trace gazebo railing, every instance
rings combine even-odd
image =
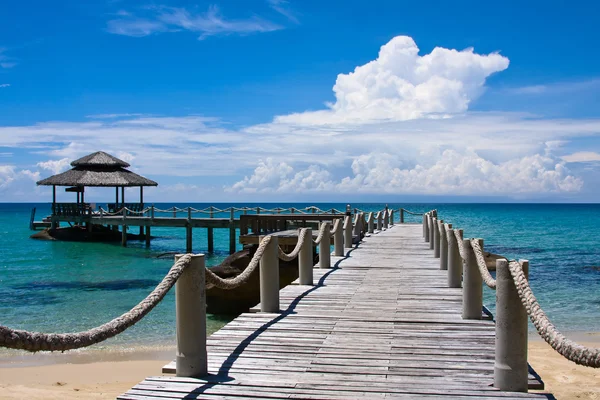
[[[54,203],[52,213],[55,216],[62,216],[67,217],[74,216],[91,215],[91,207],[89,203]]]

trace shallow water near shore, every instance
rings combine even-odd
[[[165,253],[183,252],[185,248],[185,230],[180,228],[154,228],[151,248],[145,248],[144,242],[130,241],[125,249],[118,243],[83,243],[32,240],[28,225],[31,208],[37,206],[37,220],[50,212],[50,204],[0,204],[0,231],[3,239],[0,243],[0,325],[32,331],[53,332],[73,332],[86,330],[104,323],[129,310],[146,296],[165,275],[173,263],[173,257],[158,257]],[[421,212],[437,207],[440,218],[465,231],[465,237],[483,237],[485,250],[509,257],[530,260],[530,284],[543,308],[560,330],[567,332],[600,332],[600,239],[597,232],[600,221],[600,204],[419,204],[397,203],[388,206]],[[125,354],[136,351],[171,351],[175,343],[175,318],[174,293],[170,292],[154,310],[134,327],[112,339],[77,353],[83,357],[100,353]],[[228,229],[215,229],[215,253],[206,256],[207,266],[217,265],[229,254]],[[205,253],[207,248],[206,230],[194,229],[194,253]],[[208,315],[208,333],[218,329],[230,320],[230,316]],[[7,365],[11,359],[27,362],[21,352],[0,349],[0,363]],[[291,207],[302,208],[312,204],[268,204],[238,204],[234,206]],[[379,211],[385,204],[356,204],[351,206],[367,211]],[[200,209],[211,205],[224,209],[234,204],[178,204],[179,208],[190,206]],[[494,292],[484,289],[485,303],[493,312]],[[345,209],[345,204],[315,204],[323,209]],[[406,222],[420,223],[421,218],[406,215]],[[38,354],[30,358],[32,363],[44,363]],[[156,204],[161,208],[168,208],[174,204]],[[224,214],[215,217],[229,217]]]

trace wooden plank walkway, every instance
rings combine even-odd
[[[422,225],[396,225],[390,229],[367,238],[345,258],[333,257],[331,270],[315,270],[316,287],[291,285],[281,291],[282,314],[245,313],[208,338],[209,376],[203,379],[163,376],[147,378],[118,399],[242,399],[249,398],[280,399],[327,399],[444,397],[458,398],[548,398],[549,395],[501,392],[490,386],[493,381],[494,325],[491,320],[461,320],[461,290],[447,288],[446,271],[439,271],[439,259],[435,259],[428,243],[422,242]],[[173,370],[173,362],[165,371]]]

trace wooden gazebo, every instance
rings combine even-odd
[[[71,162],[72,169],[68,171],[38,181],[37,185],[53,186],[52,210],[53,224],[57,217],[81,217],[91,214],[91,206],[85,202],[85,187],[115,187],[115,203],[108,205],[109,211],[117,210],[125,206],[131,209],[143,209],[143,186],[158,186],[156,182],[134,173],[126,169],[130,164],[102,151],[98,151]],[[66,191],[77,193],[77,203],[56,203],[56,186],[67,186]],[[125,203],[125,187],[140,187],[140,196],[139,203]],[[119,200],[119,188],[121,188],[121,196]]]

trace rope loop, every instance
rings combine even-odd
[[[206,271],[206,279],[207,289],[214,287],[225,290],[229,290],[234,289],[248,282],[249,278],[256,269],[257,268],[267,246],[270,243],[272,236],[268,235],[262,239],[252,259],[242,273],[233,278],[225,279],[220,277],[207,268]]]
[[[315,245],[319,245],[321,242],[324,236],[326,228],[327,228],[328,224],[324,223],[322,223],[317,237],[313,242]]]
[[[301,228],[299,233],[298,240],[295,247],[292,252],[288,254],[283,251],[280,246],[278,249],[278,254],[280,260],[288,262],[291,261],[297,257],[301,249],[305,242],[308,230],[305,228]]]
[[[574,342],[566,338],[551,322],[540,306],[531,289],[523,271],[522,266],[519,262],[513,260],[509,262],[509,269],[521,301],[527,312],[533,324],[540,335],[554,350],[569,360],[581,365],[596,368],[600,368],[600,348],[589,348]]]
[[[12,329],[5,326],[0,326],[0,347],[25,350],[30,352],[47,351],[66,351],[90,346],[115,336],[121,333],[139,321],[153,309],[173,286],[191,261],[192,255],[186,254],[175,263],[164,278],[148,296],[129,311],[114,319],[102,325],[89,330],[75,333],[51,333],[51,334]]]
[[[477,239],[471,239],[470,242],[476,258],[478,267],[482,278],[486,285],[494,290],[496,287],[496,281],[491,275],[487,267],[483,251]]]
[[[335,235],[338,231],[339,228],[340,230],[341,222],[341,218],[336,218],[334,222],[333,227],[331,231],[331,235]]]
[[[460,235],[459,231],[455,229],[454,231],[454,235],[455,235],[459,251],[460,256],[464,262],[465,260],[466,262],[466,255],[464,251],[464,246],[463,239]]]

